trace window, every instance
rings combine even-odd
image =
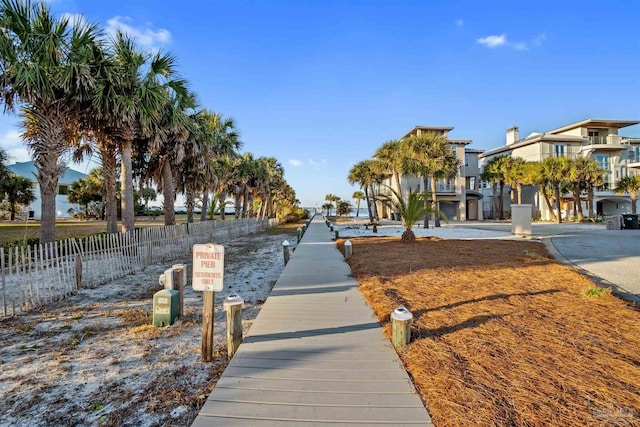
[[[468,166],[469,166],[469,153],[465,153],[465,167]]]
[[[595,161],[598,165],[598,167],[608,172],[609,172],[610,168],[609,167],[609,155],[605,154],[599,154],[594,156]]]
[[[558,157],[564,157],[565,155],[565,145],[557,144],[556,143],[554,147],[555,151],[555,156]]]
[[[475,190],[476,177],[467,177],[467,189],[471,190]]]
[[[58,188],[58,195],[68,195],[68,191],[69,189],[68,185],[59,185]]]

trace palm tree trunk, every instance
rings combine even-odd
[[[523,185],[519,183],[518,182],[516,189],[517,187],[518,200],[518,204],[522,204],[522,197]]]
[[[429,227],[429,215],[428,213],[424,215],[423,222],[423,228],[428,229]],[[423,187],[425,192],[427,191],[428,181],[428,177],[424,176],[426,177],[423,177]],[[427,208],[429,203],[430,203],[425,196],[424,203],[424,207]]]
[[[630,195],[631,200],[632,214],[636,214],[637,212],[637,193],[631,193],[631,197]]]
[[[550,213],[550,218],[551,222],[556,220],[556,216],[547,192],[546,189],[546,185],[541,184],[540,187],[540,192],[543,196],[547,206],[548,210]]]
[[[558,184],[554,188],[556,200],[557,210],[558,210],[557,215],[557,222],[559,225],[562,221],[561,205],[560,194],[560,189]]]
[[[371,207],[371,203],[368,192],[368,186],[364,186],[365,198],[367,203],[369,220],[371,222],[373,222],[373,212]]]
[[[236,219],[240,218],[241,211],[242,207],[241,205],[242,201],[242,197],[243,195],[240,188],[236,188],[236,192],[234,193],[235,211],[235,217]]]
[[[578,217],[578,221],[582,222],[584,219],[584,215],[582,209],[580,194],[581,194],[580,184],[576,183],[574,190],[574,214]]]
[[[116,187],[117,183],[117,162],[114,151],[103,148],[100,150],[103,170],[103,176],[106,194],[106,211],[107,233],[118,233],[117,203]]]
[[[498,183],[493,181],[492,186],[492,196],[493,212],[493,219],[497,219],[497,212],[499,209],[498,197],[497,193],[498,189]]]
[[[134,230],[135,217],[134,206],[133,185],[132,162],[132,139],[126,139],[123,143],[123,147],[121,159],[121,200],[122,222],[122,231],[126,233]]]
[[[208,189],[203,191],[202,200],[202,205],[200,217],[200,221],[203,222],[207,220],[208,202],[209,197],[209,193]]]
[[[40,244],[55,242],[56,212],[56,195],[59,178],[66,168],[60,166],[57,162],[62,152],[56,153],[54,152],[36,156],[38,158],[34,162],[38,170],[37,179],[40,187],[41,195],[41,219]]]
[[[588,211],[589,217],[595,217],[595,214],[593,206],[594,195],[594,191],[593,187],[590,186],[587,192],[588,196]]]
[[[242,212],[242,218],[246,218],[247,216],[248,209],[249,195],[249,191],[248,186],[245,186],[243,193]]]
[[[359,217],[360,201],[360,199],[357,199],[357,210],[356,217]]]
[[[395,171],[393,171],[393,172],[395,178],[396,184],[398,188],[398,193],[401,199],[405,198],[403,196],[403,195],[400,178],[400,174]]]
[[[169,160],[165,157],[162,167],[162,181],[164,204],[164,220],[165,226],[174,225],[176,224],[175,206],[175,191],[173,183],[173,176]]]
[[[504,220],[504,181],[501,180],[499,183],[499,220]]]
[[[373,214],[374,220],[377,222],[379,222],[379,218],[378,211],[377,207],[375,194],[374,189],[372,184],[370,187],[371,196],[372,200]]]
[[[441,227],[440,219],[437,200],[436,188],[436,184],[437,184],[434,176],[431,177],[432,197],[432,205],[434,224],[435,227]]]
[[[225,219],[225,210],[226,206],[225,204],[226,196],[226,192],[222,190],[219,194],[218,205],[219,203],[220,213],[220,219],[224,221]]]
[[[186,189],[186,196],[185,201],[187,212],[187,223],[193,223],[194,221],[195,196],[195,192],[191,189]]]

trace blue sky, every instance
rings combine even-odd
[[[345,177],[353,164],[368,157],[385,141],[398,138],[416,125],[453,126],[452,138],[473,139],[471,147],[488,150],[504,144],[506,128],[519,126],[521,137],[588,118],[640,119],[640,1],[407,1],[211,1],[111,0],[107,2],[58,0],[48,2],[56,13],[79,14],[109,30],[119,26],[137,38],[141,46],[169,51],[177,57],[180,71],[198,95],[201,105],[235,119],[246,151],[258,156],[274,156],[280,161],[303,206],[321,205],[329,192],[349,200],[356,189],[348,184]],[[0,121],[0,144],[14,154],[14,160],[25,160],[25,151],[18,139],[17,118],[5,115]],[[640,126],[622,129],[623,135],[640,137]]]

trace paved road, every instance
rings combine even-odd
[[[611,287],[613,291],[625,298],[640,303],[640,230],[606,230],[605,224],[563,224],[541,223],[532,225],[532,233],[534,238],[541,238],[546,244],[552,254],[561,261],[567,261],[584,270],[596,280]],[[507,222],[468,222],[454,224],[457,226],[510,232],[511,224]]]

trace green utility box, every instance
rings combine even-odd
[[[153,326],[159,327],[172,325],[175,322],[179,315],[179,291],[164,289],[154,294],[153,299]]]

